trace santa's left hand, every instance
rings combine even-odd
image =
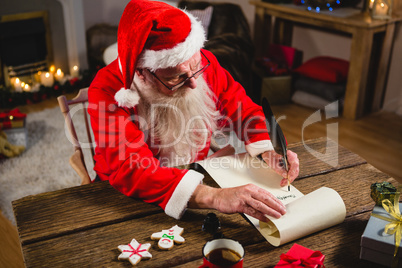
[[[282,179],[280,184],[282,187],[287,185],[288,183],[288,178],[291,184],[297,177],[299,174],[299,160],[297,154],[289,150],[287,150],[287,155],[289,171],[287,172],[282,162],[282,156],[278,154],[277,154],[274,150],[265,152],[261,155],[264,160],[273,170],[284,178],[285,179]]]

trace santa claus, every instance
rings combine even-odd
[[[100,180],[109,180],[110,184],[125,195],[142,199],[146,202],[154,203],[162,207],[169,216],[179,219],[187,207],[196,208],[213,208],[225,213],[245,213],[266,222],[265,214],[278,218],[286,212],[283,204],[272,194],[254,185],[223,189],[213,188],[202,184],[203,175],[194,170],[181,170],[173,167],[204,159],[208,154],[212,136],[224,128],[235,131],[240,140],[244,141],[247,152],[252,156],[262,155],[263,159],[277,172],[283,176],[282,187],[292,181],[298,176],[299,162],[296,154],[288,150],[289,173],[279,163],[281,156],[275,153],[266,128],[265,119],[261,107],[252,102],[243,89],[219,63],[212,53],[202,49],[205,39],[205,34],[200,22],[191,15],[184,11],[161,2],[144,0],[132,0],[126,7],[121,18],[118,31],[118,58],[113,62],[98,72],[89,89],[89,112],[96,143],[94,168]]]

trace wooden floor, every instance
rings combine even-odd
[[[367,160],[371,164],[380,170],[395,178],[398,182],[402,183],[402,118],[392,113],[382,112],[375,113],[355,121],[339,118],[326,119],[325,114],[316,114],[314,110],[303,107],[293,104],[277,106],[272,107],[277,118],[289,143],[297,142],[314,138],[330,136],[333,139],[338,139],[339,144],[356,153]],[[16,228],[0,213],[0,267],[24,267]],[[28,106],[20,107],[21,111],[27,113],[39,111],[45,108],[53,107],[57,105],[57,100],[48,100],[41,103]]]

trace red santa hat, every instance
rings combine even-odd
[[[136,89],[131,86],[134,78],[136,68],[146,68],[152,71],[162,68],[174,67],[188,60],[198,51],[203,47],[205,40],[205,33],[201,23],[194,18],[191,14],[172,6],[162,2],[145,0],[132,0],[127,4],[120,21],[118,31],[118,57],[120,69],[122,73],[124,86],[115,95],[115,99],[120,107],[133,107],[138,104],[140,98]]]

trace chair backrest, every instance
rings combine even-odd
[[[86,105],[88,101],[88,88],[82,88],[79,92],[73,99],[69,100],[63,95],[58,97],[58,103],[65,120],[65,126],[67,126],[74,149],[74,152],[70,159],[70,164],[81,178],[82,181],[81,184],[87,184],[91,182],[91,180],[85,164],[83,151],[78,138],[76,130],[74,125],[72,116],[70,112],[70,105],[82,105],[83,113],[85,124],[88,141],[92,157],[92,162],[94,155],[94,151],[92,139],[92,131],[90,126],[89,117],[87,113],[87,109]]]

